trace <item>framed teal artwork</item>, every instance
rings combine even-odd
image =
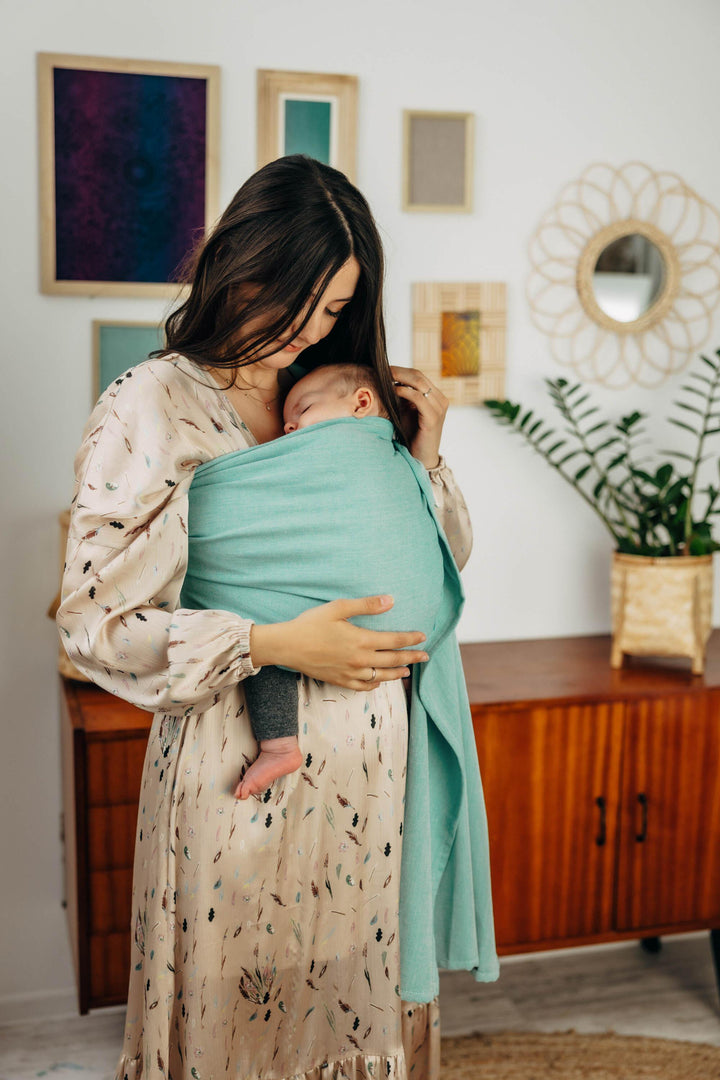
[[[357,106],[358,81],[355,76],[260,70],[258,74],[258,167],[287,154],[303,153],[339,169],[353,182],[356,170]]]
[[[93,377],[92,382],[93,404],[110,384],[130,368],[147,359],[150,352],[163,347],[164,339],[162,327],[153,322],[127,322],[94,320],[92,325],[93,329]]]

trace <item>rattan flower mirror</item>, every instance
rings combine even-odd
[[[528,297],[534,323],[551,337],[553,357],[562,365],[573,368],[581,379],[619,389],[634,384],[653,389],[686,366],[707,341],[712,328],[712,316],[720,301],[720,214],[674,173],[658,173],[636,161],[618,168],[600,164],[593,165],[564,189],[556,205],[545,214],[530,245],[531,271],[528,282]]]

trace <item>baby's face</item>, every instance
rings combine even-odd
[[[356,415],[368,415],[368,407],[358,402],[358,395],[372,393],[368,391],[356,391],[344,396],[338,394],[336,380],[331,371],[323,369],[310,373],[302,378],[292,387],[286,399],[283,412],[284,422],[284,433],[289,433],[322,421]]]

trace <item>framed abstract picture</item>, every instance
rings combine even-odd
[[[264,70],[257,72],[257,143],[258,167],[287,154],[304,153],[340,170],[353,182],[356,174],[357,112],[358,80],[355,76]]]
[[[472,212],[474,139],[474,115],[469,113],[434,112],[405,110],[403,116],[403,209],[409,211],[432,212]]]
[[[164,347],[164,338],[162,327],[156,323],[146,322],[93,320],[92,326],[93,342],[93,360],[92,403],[93,405],[108,386],[130,368],[147,359],[150,351]]]
[[[502,399],[505,395],[506,284],[497,282],[483,283],[417,283],[413,285],[413,366],[428,375],[453,405],[467,405],[479,403],[488,398]]]
[[[46,293],[163,297],[177,295],[181,264],[218,214],[219,67],[41,53],[37,56],[41,217],[41,290]]]

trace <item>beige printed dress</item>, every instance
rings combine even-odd
[[[76,478],[58,628],[74,664],[106,690],[154,713],[144,764],[137,822],[132,898],[131,970],[125,1032],[115,1079],[220,1080],[436,1079],[439,1072],[439,1002],[417,1004],[401,1001],[398,908],[408,726],[402,682],[385,683],[370,692],[353,692],[299,676],[299,738],[304,765],[254,798],[236,801],[232,791],[258,751],[245,707],[244,680],[256,673],[249,651],[250,621],[223,610],[186,611],[177,607],[187,561],[187,493],[196,465],[256,443],[210,375],[184,357],[143,362],[117,380],[102,396],[89,419],[75,463]],[[443,460],[430,474],[441,518],[460,567],[470,554],[471,532],[467,509]]]

